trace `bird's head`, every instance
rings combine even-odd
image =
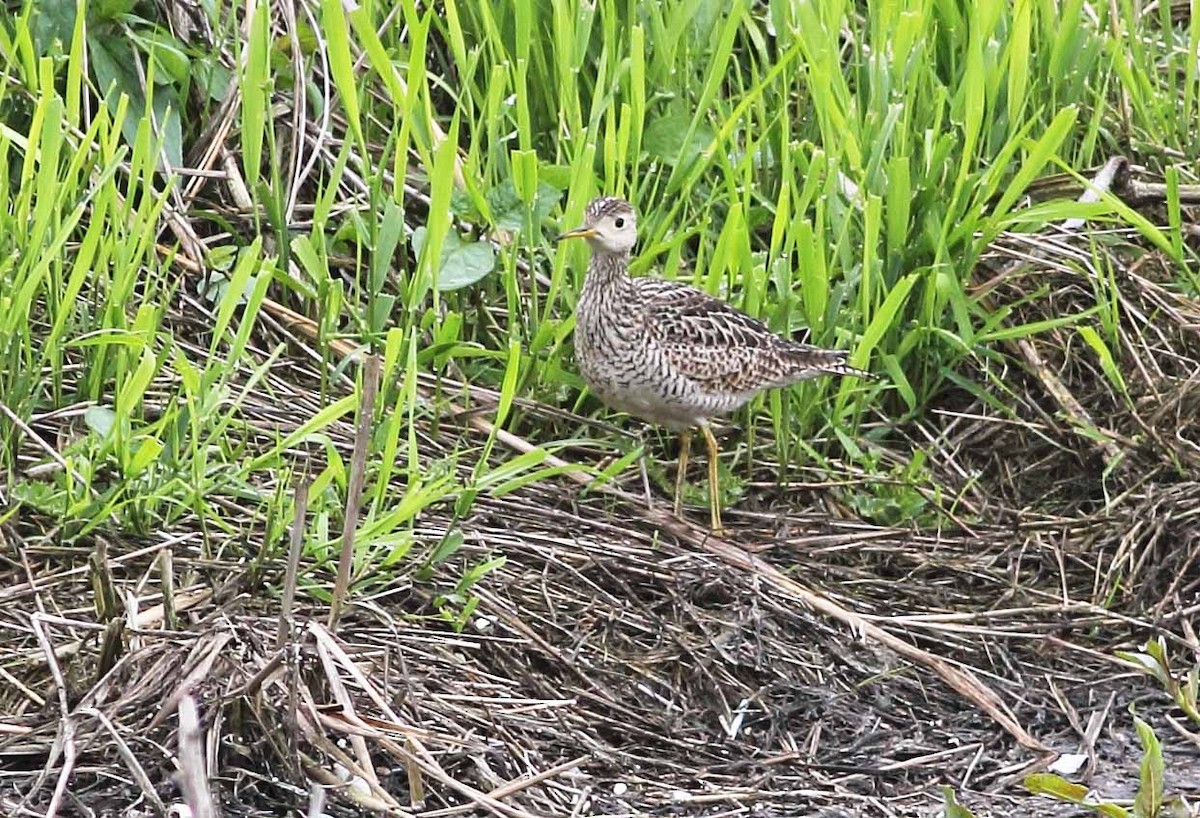
[[[592,200],[585,209],[584,225],[556,236],[556,241],[574,238],[585,238],[594,251],[618,254],[631,252],[636,240],[636,213],[633,207],[625,200],[613,197],[603,197]]]

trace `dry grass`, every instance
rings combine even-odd
[[[261,46],[295,41],[258,67],[279,89],[244,118],[234,86],[190,146],[185,179],[141,227],[175,245],[123,272],[178,277],[153,283],[163,302],[161,334],[199,370],[223,372],[226,460],[214,459],[204,514],[185,508],[171,525],[134,537],[109,521],[40,513],[9,498],[15,487],[62,482],[91,401],[5,415],[12,465],[1,481],[0,581],[0,812],[17,815],[159,814],[182,801],[203,817],[206,773],[221,814],[404,815],[899,815],[932,813],[949,784],[969,803],[1012,814],[1048,815],[1046,803],[1021,796],[1019,777],[1063,752],[1083,752],[1092,784],[1118,790],[1137,779],[1126,708],[1135,705],[1165,739],[1170,787],[1198,796],[1200,752],[1162,691],[1112,655],[1161,635],[1181,667],[1200,665],[1200,484],[1197,480],[1200,308],[1177,267],[1139,234],[1096,223],[1001,235],[972,272],[980,324],[1012,308],[992,330],[1017,329],[964,345],[973,359],[916,386],[941,391],[900,424],[901,402],[885,394],[860,438],[882,468],[867,475],[860,461],[774,462],[797,442],[729,435],[748,467],[747,496],[725,515],[736,537],[724,543],[644,502],[635,469],[613,486],[592,486],[575,464],[595,465],[617,448],[611,428],[568,408],[577,393],[561,343],[521,351],[535,385],[514,402],[521,414],[503,431],[488,425],[507,392],[478,384],[501,370],[512,321],[545,306],[547,326],[565,317],[566,265],[512,250],[511,236],[480,225],[441,224],[510,253],[507,283],[452,303],[473,313],[455,348],[499,353],[484,365],[467,353],[419,374],[413,436],[427,470],[447,469],[465,495],[480,460],[496,469],[544,441],[583,440],[542,460],[562,472],[456,511],[457,495],[429,504],[412,523],[413,550],[401,568],[364,557],[337,627],[327,625],[337,563],[310,521],[305,559],[287,555],[286,526],[260,498],[291,498],[293,474],[316,474],[330,458],[355,459],[353,420],[336,419],[282,457],[294,471],[241,467],[353,390],[350,337],[426,338],[425,295],[364,319],[380,298],[406,294],[429,268],[407,254],[363,297],[373,249],[347,241],[330,250],[320,291],[294,257],[267,272],[276,302],[230,326],[248,327],[248,352],[210,360],[210,349],[229,349],[205,293],[214,258],[247,235],[309,229],[322,240],[403,200],[407,228],[438,215],[463,178],[462,155],[437,147],[453,108],[442,76],[411,85],[431,116],[397,149],[394,88],[370,73],[403,63],[401,52],[338,52],[287,8],[260,30]],[[1020,140],[1058,156],[1060,142],[1022,130],[1021,103],[985,129],[983,104],[953,111],[935,99],[971,100],[970,75],[944,93],[932,61],[950,51],[946,74],[985,70],[947,39],[914,58],[912,152],[902,157],[876,132],[909,70],[863,94],[864,183],[875,205],[939,207],[940,241],[959,233],[980,184],[1008,195],[987,163]],[[641,194],[666,204],[653,240],[660,251],[694,242],[714,259],[713,237],[666,233],[669,220],[730,213],[723,191],[738,189],[746,214],[775,203],[743,183],[777,146],[729,142],[709,151],[719,183],[697,171],[680,194],[647,172]],[[862,232],[835,157],[802,157],[826,186],[779,198],[831,222],[804,223],[844,278],[855,266]],[[734,62],[722,86],[759,88],[754,106],[723,98],[710,117],[753,116],[728,133],[783,134],[784,148],[822,135],[791,130],[792,79],[770,87]],[[504,122],[510,93],[479,92],[509,64],[463,82],[480,120],[469,162],[491,183],[510,180]],[[327,104],[339,69],[362,82],[362,122],[291,103],[292,79],[315,73],[300,34],[314,40]],[[242,179],[237,146],[255,116],[278,132],[269,154],[279,178]],[[1167,221],[1157,180],[1125,166],[1105,184],[1157,224]],[[905,306],[875,352],[896,357],[909,323],[944,332],[948,308],[931,295],[928,310]],[[136,407],[141,422],[180,411],[179,373],[163,365]],[[458,633],[444,615],[466,571],[500,554],[506,561],[467,593],[480,601]],[[60,364],[56,394],[78,395],[95,352],[66,334]],[[966,162],[925,140],[964,141],[950,120],[971,118],[975,136],[1009,135]],[[808,107],[837,129],[837,89],[813,81]],[[928,160],[932,175],[901,196],[879,179]],[[856,55],[871,53],[861,31],[843,44],[859,80],[888,79]],[[578,81],[536,97],[581,116]],[[863,498],[898,503],[903,526],[875,524]],[[880,302],[904,281],[882,277],[846,306]],[[48,337],[52,310],[36,303],[26,348]],[[595,159],[574,145],[554,149],[552,172]],[[385,31],[439,31],[443,21],[413,13]],[[708,71],[700,52],[679,101],[697,99]],[[223,65],[244,67],[237,38],[210,46]],[[130,337],[123,310],[85,335]],[[455,533],[465,540],[450,560],[416,571]],[[117,342],[100,393],[122,392]],[[920,232],[916,216],[887,240],[893,255]],[[771,428],[851,429],[858,408],[831,422]],[[431,35],[428,63],[463,69]],[[1078,51],[1110,63],[1103,30]],[[1096,103],[1083,69],[1064,90]],[[318,344],[290,306],[326,323]],[[871,318],[857,312],[841,330],[860,338]],[[558,52],[531,65],[576,65],[578,55]],[[397,471],[381,496],[392,503],[406,488]],[[917,373],[927,364],[913,348],[898,370]],[[627,57],[604,44],[608,78]],[[20,85],[19,111],[47,104]],[[27,407],[44,407],[44,388],[29,386]],[[912,276],[934,280],[932,251]],[[952,31],[928,6],[930,32]],[[825,43],[838,87],[851,88]],[[86,488],[107,486],[106,461]],[[805,252],[792,235],[784,261]],[[1043,70],[1031,95],[1054,85]],[[948,342],[930,367],[954,358]],[[1039,130],[1064,112],[1043,110]],[[1072,325],[1052,322],[1096,308]]]
[[[283,647],[277,595],[287,570],[282,554],[246,559],[261,547],[261,521],[223,536],[196,521],[135,541],[99,532],[62,548],[53,521],[23,516],[5,521],[0,633],[12,650],[2,665],[6,807],[44,811],[56,797],[67,814],[101,814],[141,791],[149,803],[173,800],[171,755],[182,696],[194,696],[203,717],[205,753],[221,759],[214,784],[227,813],[265,814],[310,803],[305,780],[334,784],[349,769],[366,784],[336,788],[329,814],[351,814],[350,803],[393,814],[581,815],[586,814],[910,814],[933,806],[941,783],[1000,807],[1017,776],[1040,762],[923,667],[814,613],[759,572],[740,570],[630,495],[587,494],[563,480],[539,482],[500,499],[482,497],[468,518],[456,521],[447,507],[422,515],[415,539],[430,549],[456,524],[465,535],[461,567],[501,552],[508,562],[476,590],[482,602],[462,634],[439,624],[432,596],[461,573],[453,560],[429,584],[361,579],[356,603],[332,633],[322,624],[327,609],[302,593]],[[836,503],[829,485],[778,489],[761,498],[762,511],[734,516],[737,544],[863,619],[976,675],[996,692],[1023,727],[1057,752],[1083,750],[1108,775],[1137,762],[1122,738],[1121,709],[1134,703],[1167,736],[1174,735],[1165,698],[1110,655],[1160,633],[1186,661],[1200,661],[1191,622],[1200,610],[1200,485],[1192,479],[1196,454],[1183,416],[1196,391],[1198,307],[1155,281],[1153,252],[1126,264],[1119,234],[1108,254],[1123,314],[1120,360],[1129,400],[1118,400],[1070,331],[1041,334],[1021,366],[992,361],[970,377],[987,385],[978,396],[949,391],[929,421],[903,430],[932,452],[945,491],[939,525],[890,529],[857,521]],[[1086,238],[1073,233],[1039,241],[1005,236],[988,257],[987,285],[1010,301],[1029,293],[1013,322],[1055,316],[1095,298],[1094,272],[1074,265],[1070,249]],[[241,410],[252,440],[265,446],[315,408],[313,353],[293,336],[291,354]],[[482,433],[446,419],[422,425],[425,445],[449,452],[480,445]],[[1199,781],[1196,748],[1182,740],[1167,743],[1175,784]],[[176,629],[165,628],[161,586],[164,553],[172,554]],[[69,412],[31,424],[43,441],[71,434]],[[331,571],[308,565],[299,586],[329,588]],[[343,422],[332,439],[348,459],[354,431]],[[108,588],[116,606],[98,614],[97,588]],[[1081,441],[1080,416],[1107,432]],[[1104,457],[1115,447],[1121,460],[1103,480]],[[254,520],[254,510],[229,507],[230,519]],[[833,472],[826,481],[854,483],[856,476]]]

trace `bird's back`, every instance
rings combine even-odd
[[[651,277],[627,278],[602,291],[594,287],[580,303],[576,344],[582,373],[595,393],[611,406],[659,423],[681,427],[699,424],[708,418],[734,411],[763,389],[782,386],[824,374],[861,374],[846,363],[846,353],[797,343],[772,332],[764,323],[687,284]]]
[[[866,374],[846,364],[846,351],[824,349],[793,341],[774,332],[761,321],[698,289],[684,283],[653,278],[640,278],[633,281],[645,306],[647,332],[654,343],[662,347],[681,374],[698,382],[710,393],[739,394],[785,385],[825,374]]]

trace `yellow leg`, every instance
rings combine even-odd
[[[682,498],[692,434],[692,429],[684,429],[680,435],[680,448],[675,487],[674,512],[677,517],[681,515],[682,509]]]
[[[710,502],[711,526],[713,534],[719,535],[723,534],[723,529],[720,512],[719,471],[719,452],[717,442],[710,428],[706,425],[701,427],[707,443],[708,453],[709,495]]]

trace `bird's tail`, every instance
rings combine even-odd
[[[793,382],[828,375],[852,376],[876,381],[878,377],[869,372],[847,364],[848,352],[843,350],[828,350],[804,344],[796,344],[789,351],[787,356],[791,371],[789,380]]]

